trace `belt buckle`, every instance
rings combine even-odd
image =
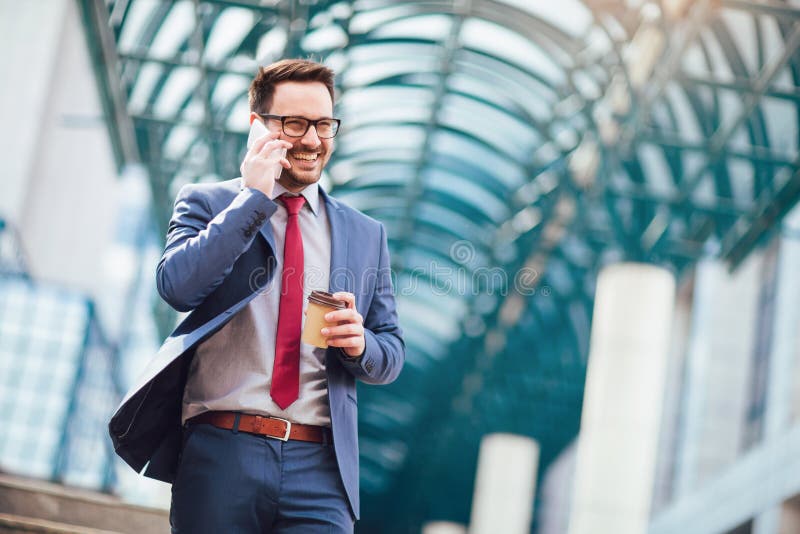
[[[281,418],[275,417],[270,418],[281,421],[286,424],[286,429],[285,433],[283,437],[272,436],[286,443],[289,439],[292,424],[289,420]]]

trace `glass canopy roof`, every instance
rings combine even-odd
[[[715,254],[735,266],[766,237],[799,196],[800,9],[776,0],[551,1],[503,0],[212,1],[82,0],[83,9],[119,163],[141,161],[148,170],[161,230],[165,229],[175,193],[184,182],[237,177],[248,126],[247,85],[258,66],[285,57],[314,57],[338,71],[337,112],[344,124],[323,185],[335,195],[385,223],[389,233],[400,309],[408,347],[408,364],[398,383],[386,388],[360,388],[364,529],[382,517],[403,533],[432,518],[467,519],[479,437],[488,431],[513,431],[534,437],[542,444],[540,473],[578,430],[595,275],[601,264],[622,260],[655,262],[681,272],[704,254]]]

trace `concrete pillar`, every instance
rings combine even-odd
[[[539,457],[539,447],[536,441],[527,437],[509,434],[492,434],[484,437],[481,442],[469,532],[473,534],[492,534],[500,532],[507,534],[527,534],[530,530]]]
[[[424,524],[422,529],[421,534],[467,534],[467,527],[458,523],[446,521],[434,521]]]
[[[679,458],[676,485],[678,496],[701,487],[740,456],[743,442],[744,423],[750,395],[752,363],[757,319],[762,260],[759,253],[754,253],[732,275],[724,263],[716,261],[702,261],[697,265],[693,323],[687,359],[683,422],[683,438],[679,445]]]
[[[599,532],[612,532],[616,534],[646,534],[654,483],[659,432],[675,293],[674,276],[664,269],[651,265],[627,263],[609,266],[602,271],[598,279],[582,418],[578,442],[572,509],[569,534],[595,534]]]
[[[542,478],[539,494],[537,513],[537,534],[564,534],[568,528],[571,506],[576,455],[576,440],[569,444],[548,466]]]

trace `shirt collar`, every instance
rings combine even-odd
[[[319,184],[314,183],[304,188],[300,193],[305,199],[307,204],[315,216],[318,216],[319,200]],[[282,194],[287,193],[290,195],[295,195],[287,191],[280,183],[276,182],[272,192],[271,199],[274,200]]]

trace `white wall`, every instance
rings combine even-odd
[[[38,279],[58,282],[96,295],[100,290],[97,280],[103,280],[102,259],[114,236],[118,194],[117,172],[96,86],[77,3],[71,0],[30,1],[0,0],[0,44],[3,50],[15,52],[0,54],[0,71],[6,81],[0,85],[0,175],[2,179],[0,215],[19,230],[31,273]]]
[[[0,216],[19,229],[31,274],[37,279],[81,290],[97,302],[107,331],[113,336],[121,315],[120,308],[133,306],[126,300],[130,279],[140,265],[131,244],[119,234],[118,212],[127,212],[129,227],[150,200],[142,170],[130,166],[124,180],[119,178],[96,84],[79,6],[75,0],[0,0],[0,70],[4,79],[0,86]],[[132,502],[166,507],[169,503],[169,485],[146,479],[118,461],[118,492]],[[127,353],[127,364],[138,373],[143,363],[136,358],[148,358],[157,349],[148,345],[150,338],[146,335],[134,339],[139,346]],[[135,325],[154,329],[146,310],[133,318]],[[155,258],[150,258],[147,265],[155,267]]]
[[[780,504],[788,496],[800,494],[800,457],[797,453],[800,448],[800,426],[796,425],[779,436],[767,441],[752,449],[708,480],[701,486],[682,495],[654,517],[650,525],[649,534],[718,534],[729,530]]]
[[[31,168],[34,146],[37,141],[37,126],[46,114],[42,106],[46,98],[54,66],[66,8],[70,2],[66,0],[46,2],[20,2],[16,0],[0,0],[0,49],[7,51],[0,55],[0,71],[5,79],[0,85],[0,161],[0,184],[2,192],[0,196],[0,214],[11,221],[18,221],[23,209]]]
[[[800,264],[800,234],[787,229],[778,249],[777,290],[775,294],[775,310],[768,369],[763,435],[749,450],[742,450],[742,432],[747,400],[750,396],[753,342],[758,318],[758,293],[764,283],[763,252],[757,250],[732,277],[720,263],[704,262],[698,267],[693,315],[694,320],[687,378],[685,437],[682,448],[674,452],[682,483],[680,494],[656,514],[651,523],[650,534],[670,534],[674,532],[693,534],[718,534],[752,520],[753,534],[787,534],[800,532],[800,464],[797,453],[800,448],[800,425],[792,416],[797,404],[793,396],[800,381],[798,366],[800,359],[800,284],[796,275]],[[796,208],[783,226],[800,227],[800,208]]]

